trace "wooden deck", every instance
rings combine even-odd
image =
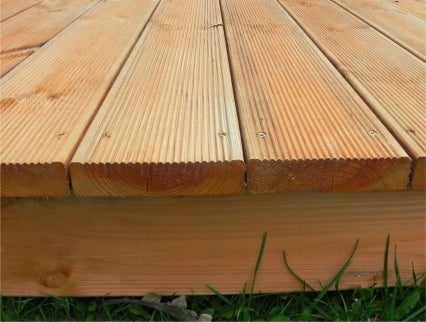
[[[361,244],[352,266],[340,284],[344,288],[381,282],[381,261],[387,234],[397,246],[402,277],[410,279],[413,263],[417,271],[425,271],[426,65],[426,3],[422,0],[320,0],[316,1],[294,0],[1,0],[1,63],[0,144],[2,213],[1,240],[2,252],[1,293],[9,295],[38,295],[46,292],[61,295],[133,295],[151,292],[208,293],[207,283],[225,293],[239,292],[250,277],[263,233],[267,231],[269,238],[256,290],[267,292],[289,291],[302,287],[283,268],[281,253],[285,248],[296,270],[313,284],[331,277],[343,263],[358,238]]]

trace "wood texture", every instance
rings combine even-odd
[[[317,48],[280,6],[277,2],[264,0],[232,0],[222,2],[226,34],[228,39],[230,59],[234,74],[234,81],[247,164],[247,184],[250,191],[256,193],[281,191],[318,190],[336,191],[349,190],[382,190],[403,189],[407,186],[410,162],[406,154],[390,134]]]
[[[77,198],[39,200],[26,199],[2,200],[1,233],[1,295],[30,296],[53,294],[65,296],[140,295],[152,292],[163,294],[211,294],[206,285],[210,285],[223,293],[240,293],[246,282],[250,285],[263,233],[267,232],[268,236],[254,292],[276,292],[300,290],[303,286],[286,270],[281,256],[285,249],[290,266],[310,284],[318,288],[330,281],[348,257],[358,238],[360,243],[351,265],[340,282],[339,288],[369,287],[375,283],[382,285],[383,260],[386,238],[389,233],[392,253],[396,243],[399,268],[404,284],[412,277],[412,262],[417,273],[425,272],[425,201],[423,192],[407,191],[403,192],[347,193],[298,193],[251,196],[246,195],[196,198],[129,198],[125,199]],[[389,256],[389,285],[394,284],[393,256]]]
[[[0,21],[6,20],[7,19],[33,6],[41,2],[43,0],[1,0],[0,3]]]
[[[36,50],[37,50],[37,47],[33,48],[32,48],[20,50],[4,53],[0,53],[0,77],[4,76],[4,75],[30,55]]]
[[[186,195],[225,194],[241,193],[244,188],[244,177],[245,167],[225,43],[219,4],[218,0],[168,0],[162,1],[101,107],[71,162],[70,169],[74,194],[81,196]]]
[[[412,185],[416,189],[425,189],[425,179],[426,135],[424,117],[426,111],[425,106],[426,97],[425,64],[398,45],[379,33],[332,2],[323,0],[307,3],[302,0],[280,0],[283,5],[298,23],[316,43],[373,110],[404,146],[415,162]]]
[[[0,24],[1,52],[7,52],[20,49],[25,49],[42,45],[50,39],[64,28],[86,12],[96,4],[100,0],[45,0],[1,23]]]
[[[104,1],[92,11],[62,32],[2,78],[1,122],[0,127],[2,142],[1,157],[1,192],[3,196],[65,196],[69,194],[69,183],[67,173],[67,166],[88,125],[141,32],[146,22],[155,8],[157,1],[141,1]]]
[[[409,14],[382,0],[377,0],[373,1],[369,0],[333,0],[334,2],[391,39],[425,62],[426,60],[426,46],[425,42],[426,28],[426,20]]]
[[[423,0],[401,0],[397,1],[393,0],[387,0],[389,1],[385,1],[407,12],[408,13],[412,14],[424,19],[426,18],[426,2]]]

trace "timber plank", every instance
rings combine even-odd
[[[412,177],[412,188],[425,189],[426,147],[425,114],[426,89],[425,64],[398,45],[330,1],[321,0],[307,3],[302,0],[280,0],[285,8],[305,31],[317,44],[334,65],[369,105],[407,150],[414,161],[414,167]]]
[[[377,0],[373,1],[369,0],[332,0],[336,3],[391,39],[425,62],[426,60],[426,46],[425,42],[426,24],[425,20],[407,13],[388,3],[381,0]]]
[[[26,58],[31,55],[34,51],[38,49],[37,47],[33,48],[32,48],[20,50],[4,53],[0,53],[0,78],[21,62]]]
[[[33,6],[42,1],[43,0],[1,0],[0,3],[0,21],[2,21],[11,17]]]
[[[20,49],[24,49],[43,45],[45,43],[64,28],[86,12],[99,2],[99,0],[45,0],[41,2],[5,21],[0,23],[1,52],[7,52]]]
[[[162,1],[106,98],[79,147],[70,165],[73,192],[79,196],[187,195],[224,194],[241,193],[244,188],[244,177],[245,167],[228,62],[219,4],[219,0],[167,0]]]
[[[284,191],[319,190],[333,191],[352,190],[382,190],[403,189],[407,186],[410,163],[408,156],[382,124],[318,49],[277,2],[264,0],[231,0],[222,2],[224,19],[240,119],[240,124],[248,167],[247,174],[248,189],[253,193]]]
[[[288,272],[283,263],[282,254],[285,249],[290,266],[310,284],[321,290],[320,281],[324,286],[336,274],[348,257],[357,239],[359,245],[352,262],[339,284],[339,289],[382,285],[383,261],[386,238],[390,234],[391,250],[397,245],[399,270],[404,284],[412,278],[412,262],[417,273],[425,272],[425,199],[422,191],[404,191],[400,192],[342,193],[302,193],[223,196],[219,197],[143,198],[110,199],[104,198],[74,198],[41,200],[23,199],[2,200],[1,233],[1,294],[8,296],[36,296],[50,294],[65,296],[138,296],[151,292],[163,294],[211,294],[206,285],[210,285],[222,293],[241,293],[246,282],[250,285],[263,233],[267,231],[268,235],[255,287],[255,292],[287,292],[303,289],[303,285]],[[394,283],[393,256],[389,256],[389,286]]]
[[[407,12],[417,16],[424,19],[426,18],[426,2],[423,0],[398,0],[400,1],[392,0],[385,1]]]
[[[2,90],[0,135],[2,139],[1,160],[1,192],[3,196],[65,196],[69,194],[69,185],[67,170],[70,159],[100,104],[158,2],[149,0],[104,1],[92,11],[72,24],[2,78]]]

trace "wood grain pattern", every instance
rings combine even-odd
[[[388,37],[426,63],[426,47],[425,43],[426,27],[426,20],[409,14],[382,0],[377,0],[373,1],[369,0],[332,0],[337,4]]]
[[[21,62],[26,58],[31,55],[34,51],[38,49],[37,47],[33,48],[32,48],[20,50],[4,53],[0,53],[0,77],[4,76],[4,75]]]
[[[45,0],[5,21],[0,23],[1,52],[5,52],[39,46],[45,43],[64,28],[86,12],[100,1],[98,0]]]
[[[404,146],[415,162],[412,183],[414,189],[425,189],[425,181],[426,133],[424,118],[426,111],[425,103],[426,99],[426,91],[425,64],[402,48],[338,6],[331,2],[323,0],[307,3],[302,0],[280,0],[283,5],[298,23],[316,43],[373,110]]]
[[[79,196],[186,195],[225,194],[241,193],[244,187],[244,166],[242,148],[227,56],[219,4],[219,0],[175,0],[162,1],[88,130],[71,163],[70,170],[74,193]]]
[[[7,19],[33,6],[41,2],[43,0],[1,0],[0,3],[0,21],[6,20]]]
[[[408,13],[412,14],[424,19],[426,18],[426,2],[423,0],[398,0],[400,1],[391,0],[385,1],[385,2],[389,3]]]
[[[404,283],[412,278],[412,262],[417,273],[425,271],[425,201],[423,192],[406,191],[402,192],[347,193],[298,193],[250,196],[246,195],[213,197],[147,198],[106,199],[102,198],[75,198],[40,200],[27,199],[13,200],[2,200],[1,233],[1,295],[32,296],[51,294],[66,296],[138,296],[151,292],[163,294],[211,294],[206,285],[211,285],[222,293],[240,293],[246,282],[250,285],[263,233],[267,232],[268,236],[254,292],[277,292],[301,290],[303,286],[286,270],[281,256],[285,249],[290,266],[310,284],[320,289],[319,281],[324,285],[336,274],[348,257],[357,239],[360,243],[351,265],[340,282],[339,288],[369,287],[375,283],[382,285],[383,257],[386,239],[389,233],[392,251],[396,243],[399,268]],[[394,284],[393,256],[389,256],[389,285]]]
[[[158,2],[147,0],[141,1],[104,1],[91,12],[77,21],[42,47],[2,78],[2,89],[0,134],[2,139],[1,160],[1,192],[3,196],[65,196],[69,194],[69,183],[67,173],[67,166],[88,125],[125,60]]]
[[[375,116],[298,26],[285,12],[277,2],[263,0],[232,0],[222,2],[226,33],[229,46],[230,59],[234,74],[234,81],[247,164],[247,186],[253,193],[302,190],[325,190],[330,191],[353,190],[381,190],[404,189],[408,181],[410,161],[403,150]]]

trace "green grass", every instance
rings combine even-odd
[[[396,246],[391,255],[389,237],[386,241],[383,262],[383,270],[384,288],[378,288],[374,286],[344,291],[339,290],[339,282],[357,252],[358,240],[355,244],[349,257],[342,267],[330,281],[322,287],[322,291],[314,291],[310,285],[289,266],[284,251],[283,256],[284,268],[299,280],[305,291],[301,292],[280,294],[257,294],[253,293],[268,235],[264,234],[259,251],[252,279],[249,285],[244,285],[241,294],[228,296],[220,293],[212,285],[206,285],[206,289],[211,290],[212,296],[187,296],[187,309],[169,304],[175,297],[163,297],[160,304],[139,298],[62,298],[58,297],[24,298],[1,297],[1,320],[6,321],[16,320],[49,321],[128,321],[137,320],[160,321],[181,320],[185,317],[191,317],[189,310],[194,311],[197,315],[208,314],[215,320],[250,321],[258,320],[273,321],[307,320],[324,321],[344,320],[349,321],[402,321],[426,321],[425,286],[425,273],[417,274],[413,268],[412,279],[407,285],[403,285],[399,271]],[[390,256],[394,255],[394,271],[396,282],[395,287],[389,287],[387,270]]]

